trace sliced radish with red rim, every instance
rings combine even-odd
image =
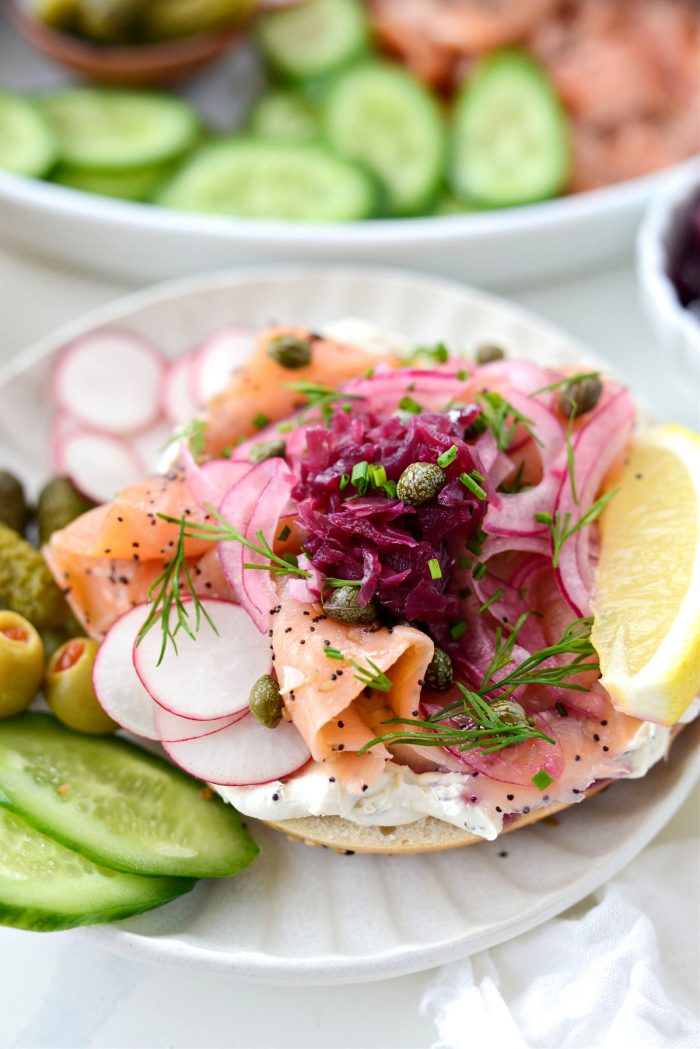
[[[162,401],[163,409],[170,424],[174,427],[180,427],[189,421],[199,406],[197,397],[194,389],[194,371],[193,358],[191,354],[184,354],[171,363],[165,375],[162,390]]]
[[[230,786],[242,786],[266,783],[289,776],[310,761],[311,754],[303,738],[293,724],[283,719],[275,729],[264,728],[250,713],[230,728],[200,739],[177,743],[165,743],[165,750],[173,761],[192,776],[214,784]]]
[[[93,670],[93,685],[98,699],[105,712],[123,728],[141,737],[154,740],[175,742],[203,736],[228,727],[237,720],[237,716],[207,721],[195,721],[182,718],[165,711],[157,705],[139,680],[133,665],[132,654],[135,641],[148,614],[148,606],[142,605],[129,611],[119,618],[110,629],[98,651]]]
[[[82,337],[64,348],[60,355],[53,376],[55,398],[60,407],[83,425],[121,436],[134,434],[154,424],[160,415],[160,401],[165,365],[163,358],[155,347],[144,339],[130,332],[117,329],[105,329]]]
[[[270,646],[267,637],[260,634],[244,609],[230,602],[211,598],[201,599],[201,605],[215,626],[216,632],[203,614],[193,639],[181,629],[176,636],[177,651],[169,644],[160,663],[161,633],[153,628],[133,650],[132,660],[140,681],[156,703],[180,717],[196,720],[208,720],[239,714],[247,710],[250,690],[257,679],[271,670]],[[195,610],[192,602],[184,602],[194,632]]]
[[[234,370],[248,360],[254,345],[256,334],[255,329],[240,325],[232,325],[222,329],[207,339],[196,352],[193,364],[194,372],[194,390],[197,401],[202,404],[226,387]]]
[[[123,488],[140,480],[145,472],[144,465],[130,444],[122,439],[108,434],[86,429],[75,429],[58,439],[55,450],[55,464],[58,471],[67,475],[78,490],[94,501],[100,503],[109,501]]]

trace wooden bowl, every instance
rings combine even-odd
[[[203,69],[242,41],[247,31],[243,26],[160,43],[137,45],[100,45],[51,28],[35,17],[20,0],[10,0],[9,13],[15,27],[25,40],[49,59],[92,82],[113,86],[146,87],[164,86],[189,77]]]

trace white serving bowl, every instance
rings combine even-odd
[[[678,172],[654,198],[640,228],[637,244],[637,267],[641,304],[648,316],[663,350],[677,361],[679,366],[689,372],[696,383],[700,383],[700,318],[682,305],[670,277],[671,253],[683,231],[693,205],[700,205],[700,161],[696,161],[682,172]]]

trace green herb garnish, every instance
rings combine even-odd
[[[443,575],[441,567],[439,562],[437,558],[431,558],[428,562],[428,566],[432,580],[436,580],[441,579]]]
[[[206,423],[204,419],[196,417],[190,420],[179,430],[170,437],[162,447],[163,451],[174,444],[182,442],[186,443],[196,463],[200,462],[206,447]]]
[[[536,774],[531,777],[531,782],[536,786],[538,790],[543,791],[553,782],[553,777],[544,769],[540,769]]]
[[[437,459],[437,465],[443,469],[450,465],[456,458],[458,454],[457,446],[453,444],[453,445],[440,455]]]
[[[546,525],[552,535],[553,553],[553,567],[557,568],[562,547],[567,540],[581,529],[593,523],[600,515],[610,501],[618,493],[619,489],[614,489],[600,497],[579,520],[571,523],[571,514],[567,511],[563,516],[558,509],[553,516],[548,512],[539,512],[535,514],[535,519],[540,523]]]
[[[499,588],[478,608],[477,613],[480,614],[487,610],[497,601],[502,597],[504,592],[503,588]]]
[[[533,431],[533,420],[523,414],[511,404],[500,394],[496,392],[477,393],[476,400],[481,410],[479,420],[493,435],[500,451],[507,451],[515,435],[519,424],[536,443],[542,446],[542,442]]]
[[[597,371],[581,373],[571,375],[540,388],[528,394],[529,398],[548,392],[553,391],[577,382],[589,379],[599,378],[601,372]]]
[[[467,631],[467,627],[466,622],[462,619],[456,621],[450,626],[449,631],[450,635],[453,640],[457,640],[463,636]]]
[[[411,396],[405,395],[399,402],[398,406],[400,410],[413,414],[418,414],[422,412],[422,408]]]
[[[324,654],[327,658],[341,661],[345,658],[343,654],[339,649],[331,647],[324,647]]]
[[[381,670],[375,662],[368,658],[369,670],[353,660],[349,660],[350,664],[355,668],[356,672],[353,676],[367,687],[380,691],[387,692],[391,689],[392,685],[391,679]]]
[[[449,350],[443,342],[439,342],[432,346],[421,346],[416,348],[409,353],[405,359],[405,365],[408,366],[422,358],[426,358],[440,364],[444,364],[448,362],[449,358]]]
[[[460,482],[480,500],[484,500],[488,497],[486,492],[477,481],[475,475],[478,472],[473,470],[471,474],[464,472],[460,474],[459,478]],[[483,482],[483,475],[478,474]]]

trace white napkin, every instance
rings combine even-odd
[[[700,858],[697,839],[652,846],[592,896],[569,912],[518,938],[459,963],[439,969],[421,1001],[421,1013],[434,1016],[439,1036],[432,1049],[655,1049],[696,1049],[700,1044],[699,948],[700,944]]]

